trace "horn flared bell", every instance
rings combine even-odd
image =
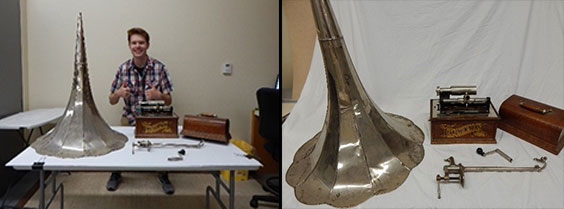
[[[75,56],[74,71],[71,94],[65,111],[63,117],[49,133],[40,137],[31,145],[39,154],[59,157],[64,158],[76,158],[88,156],[99,156],[121,148],[125,145],[127,138],[124,134],[114,131],[110,127],[101,117],[96,107],[92,96],[88,74],[87,64],[82,22],[82,14],[79,13],[77,24],[77,36]]]
[[[307,204],[327,204],[337,207],[350,207],[360,204],[375,195],[386,193],[398,188],[407,178],[411,170],[421,162],[424,156],[424,150],[422,145],[424,138],[423,132],[410,120],[401,116],[383,112],[371,100],[364,89],[355,70],[328,0],[312,0],[312,7],[325,66],[328,90],[328,105],[325,121],[321,131],[299,148],[286,174],[286,182],[294,188],[296,198],[301,202]]]

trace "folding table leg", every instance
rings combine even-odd
[[[31,130],[26,140],[26,144],[28,144],[28,146],[31,139],[31,137],[33,133],[34,129],[31,129]]]
[[[230,204],[229,207],[230,209],[234,209],[234,192],[235,188],[234,181],[234,170],[230,170],[230,185],[228,190],[229,194],[229,200]]]
[[[64,188],[62,182],[57,186],[56,180],[56,176],[58,173],[58,171],[53,171],[48,179],[45,179],[45,171],[43,168],[44,163],[42,162],[35,162],[32,166],[32,170],[35,170],[39,172],[39,199],[38,208],[40,209],[44,209],[48,208],[54,198],[59,190],[61,191],[61,201],[60,208],[63,209],[64,205]],[[52,192],[46,204],[45,200],[45,188],[48,183],[49,185],[49,181],[51,181],[52,187]]]
[[[226,208],[220,197],[220,186],[222,186],[229,194],[229,209],[234,209],[235,205],[234,204],[234,186],[235,188],[234,179],[234,171],[230,170],[229,188],[223,181],[222,182],[219,172],[214,172],[211,174],[215,177],[216,183],[216,189],[214,190],[211,186],[207,186],[206,190],[206,194],[205,209],[209,209],[209,194],[211,193],[218,203],[222,209],[226,209]]]
[[[25,129],[21,128],[17,130],[17,132],[20,136],[20,137],[24,143],[27,148],[29,145],[29,143],[27,142],[23,133]]]
[[[39,182],[40,186],[39,191],[40,189],[39,202],[39,209],[45,209],[45,187],[44,174],[44,170],[41,168],[39,171]]]

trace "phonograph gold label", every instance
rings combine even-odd
[[[154,123],[150,122],[144,122],[140,125],[142,125],[144,129],[144,132],[149,134],[154,133],[172,133],[172,129],[170,127],[170,122],[168,121],[161,121],[159,122]]]
[[[481,123],[470,123],[472,124],[461,125],[463,126],[456,127],[456,125],[446,124],[441,124],[440,127],[440,133],[441,137],[450,138],[456,138],[468,135],[475,137],[483,137],[487,136],[487,134],[484,130],[487,126],[487,124]]]
[[[135,138],[178,138],[178,121],[177,123],[178,117],[176,116],[158,116],[142,117],[138,116],[136,119]]]

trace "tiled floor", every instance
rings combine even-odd
[[[210,174],[204,173],[170,173],[169,177],[175,188],[175,194],[171,195],[167,195],[163,193],[157,179],[158,174],[149,172],[141,173],[124,172],[122,175],[123,179],[118,190],[114,192],[110,192],[105,189],[105,186],[110,174],[106,172],[75,172],[70,175],[64,173],[58,174],[57,181],[63,181],[64,185],[64,208],[77,208],[100,209],[116,208],[125,209],[141,208],[146,209],[157,208],[161,209],[200,208],[205,208],[205,190],[208,185],[215,186],[215,179]],[[235,184],[235,208],[250,208],[249,202],[254,194],[267,194],[256,180],[251,179],[247,181],[237,181]],[[38,208],[38,193],[35,193],[33,197],[27,202],[26,207]],[[49,208],[59,208],[60,202],[60,197],[58,194]],[[270,204],[260,204],[259,209],[278,208],[278,205]],[[224,203],[228,203],[228,198],[226,190],[221,190],[221,194]],[[210,208],[220,208],[211,196]]]

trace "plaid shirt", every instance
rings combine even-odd
[[[173,92],[172,82],[164,64],[154,58],[148,57],[148,60],[143,72],[139,72],[134,68],[133,59],[130,59],[126,61],[119,66],[113,82],[111,86],[110,92],[113,93],[121,87],[125,81],[127,87],[130,89],[130,94],[129,98],[124,98],[124,103],[125,103],[123,115],[128,119],[130,125],[135,125],[135,118],[133,114],[136,110],[139,101],[146,101],[145,90],[149,90],[151,85],[158,89],[161,93],[166,94]]]

